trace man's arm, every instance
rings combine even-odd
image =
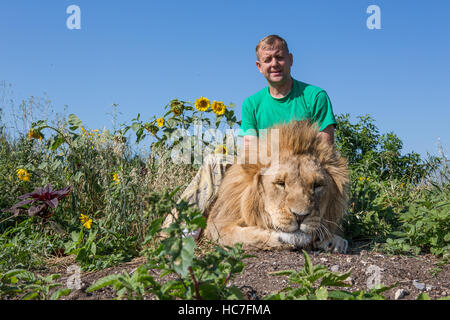
[[[333,146],[334,144],[334,125],[330,125],[325,128],[325,129],[318,133],[319,137],[320,137],[326,141],[331,145]]]
[[[244,150],[248,150],[249,146],[249,145],[254,144],[257,139],[257,136],[249,135],[247,135],[243,137],[243,140]]]

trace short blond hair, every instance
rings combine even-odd
[[[283,38],[277,35],[269,35],[260,40],[256,47],[256,55],[259,60],[259,54],[258,54],[260,49],[275,48],[273,47],[277,48],[279,47],[285,50],[289,53],[289,51],[287,43]],[[281,44],[277,44],[278,41]]]

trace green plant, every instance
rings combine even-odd
[[[56,300],[63,296],[68,295],[71,291],[71,289],[65,288],[61,288],[63,285],[59,283],[55,283],[56,279],[60,278],[60,274],[52,274],[44,277],[39,275],[36,275],[29,271],[25,271],[25,272],[18,274],[18,278],[24,282],[22,285],[22,290],[27,293],[20,298],[23,300]],[[57,288],[60,288],[56,290],[57,291],[52,290]]]
[[[55,282],[56,279],[60,278],[60,274],[54,274],[44,277],[22,269],[15,269],[9,271],[4,274],[0,273],[0,297],[2,298],[20,296],[20,299],[25,300],[56,300],[63,296],[68,295],[71,291],[69,288],[58,288],[64,285]]]
[[[298,271],[294,270],[288,270],[269,273],[272,275],[281,276],[289,276],[289,283],[297,285],[294,287],[287,287],[277,293],[269,294],[263,298],[267,300],[356,300],[382,300],[386,298],[381,293],[394,287],[395,285],[387,287],[381,285],[373,287],[369,292],[362,291],[350,292],[342,290],[333,290],[329,291],[327,287],[349,287],[350,285],[344,282],[351,275],[351,270],[345,273],[340,274],[330,271],[323,265],[313,265],[310,258],[304,249],[303,254],[305,262],[303,269]],[[315,283],[321,280],[318,285]]]
[[[170,296],[166,296],[163,288],[159,283],[155,281],[153,277],[148,274],[148,267],[145,265],[140,265],[131,276],[125,272],[115,275],[109,275],[98,280],[85,291],[92,292],[107,286],[112,286],[117,293],[117,299],[140,300],[144,299],[144,294],[154,293],[160,299],[170,299]]]
[[[12,298],[19,294],[22,291],[18,285],[17,286],[19,279],[18,281],[17,275],[26,272],[26,270],[18,269],[14,269],[9,271],[4,273],[4,274],[0,272],[0,299],[4,299],[8,297]]]
[[[195,253],[197,245],[191,233],[205,226],[205,220],[201,213],[195,208],[183,201],[178,203],[173,199],[177,190],[170,192],[165,191],[161,194],[155,193],[149,196],[152,200],[154,215],[160,218],[155,218],[150,227],[146,243],[150,245],[146,252],[148,263],[140,269],[139,274],[131,276],[124,274],[119,276],[104,278],[93,284],[90,290],[95,290],[107,285],[111,285],[118,290],[119,297],[136,298],[140,299],[145,292],[154,294],[161,299],[177,298],[188,299],[243,299],[242,293],[237,287],[229,285],[234,275],[242,271],[244,267],[242,259],[246,257],[240,245],[223,248],[218,246],[199,257]],[[160,278],[171,274],[175,276],[175,280],[167,280],[162,284],[147,275],[147,269],[157,269],[161,271]],[[174,216],[173,222],[167,228],[161,228],[164,218],[163,213],[171,212],[171,208],[175,208],[178,214]],[[164,240],[156,240],[157,234],[165,234]]]
[[[443,257],[448,260],[450,256],[450,231],[448,227],[450,223],[450,203],[448,199],[448,192],[450,191],[447,184],[446,190],[440,196],[436,195],[423,199],[417,199],[409,206],[408,210],[400,215],[399,219],[401,226],[398,231],[392,232],[391,238],[387,239],[384,249],[394,252],[411,252],[415,254],[422,252],[429,252],[435,255]]]

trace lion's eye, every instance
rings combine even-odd
[[[283,181],[276,181],[275,184],[283,188],[285,188],[285,182]]]
[[[314,187],[314,192],[317,193],[321,192],[323,190],[324,186],[323,184],[315,184]]]

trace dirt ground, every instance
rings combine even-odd
[[[403,296],[397,299],[406,300],[415,300],[420,292],[426,292],[433,300],[450,294],[450,265],[438,266],[438,261],[433,255],[407,256],[387,255],[365,250],[360,247],[352,247],[347,254],[331,254],[319,252],[309,252],[313,265],[321,264],[334,271],[343,273],[352,268],[352,272],[347,282],[352,285],[345,290],[363,290],[368,291],[368,286],[378,281],[387,286],[391,285],[397,282],[397,286],[384,293],[387,299],[395,300],[396,291],[398,295],[402,289]],[[232,283],[242,289],[248,300],[255,300],[260,299],[269,293],[277,292],[289,285],[286,276],[277,276],[269,275],[269,272],[296,269],[302,269],[304,262],[303,254],[299,251],[253,251],[248,253],[256,257],[244,259],[245,265],[244,271],[233,279]],[[109,287],[90,293],[84,291],[98,279],[107,275],[121,273],[122,271],[133,272],[139,266],[145,263],[145,257],[140,257],[121,265],[94,272],[81,272],[81,289],[72,291],[70,295],[62,298],[66,300],[109,300],[115,298],[115,292]],[[42,273],[60,273],[61,277],[58,282],[65,284],[72,274],[67,268],[74,264],[73,258],[67,257],[61,259]]]

